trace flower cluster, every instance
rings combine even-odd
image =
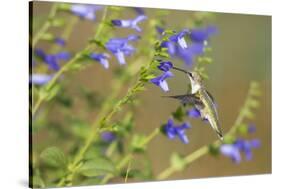
[[[160,70],[164,72],[159,76],[150,80],[150,82],[151,82],[156,85],[160,87],[162,90],[166,92],[170,90],[169,89],[166,79],[171,77],[173,76],[172,72],[168,71],[173,67],[173,64],[172,63],[168,61],[164,61],[163,63],[162,61],[158,67],[159,71]]]
[[[240,163],[242,159],[241,156],[241,152],[243,152],[245,154],[246,160],[251,160],[252,158],[252,149],[260,147],[260,140],[256,139],[250,140],[237,139],[234,143],[230,144],[225,144],[221,145],[220,150],[221,153],[226,156],[231,158],[233,162],[238,163]]]
[[[168,41],[163,41],[161,45],[162,47],[167,48],[167,50],[171,57],[179,58],[180,59],[188,66],[192,66],[196,57],[203,54],[208,41],[211,36],[217,33],[217,28],[213,26],[207,26],[209,27],[190,29],[192,30],[185,29],[171,36]],[[163,28],[157,27],[157,31],[161,34],[163,34],[164,30]],[[188,43],[187,43],[185,38],[188,38],[190,42]]]
[[[52,71],[58,71],[60,68],[60,61],[65,61],[70,59],[71,55],[70,53],[66,51],[62,51],[58,53],[54,54],[49,54],[45,53],[42,49],[35,49],[34,52],[35,56],[39,58],[41,61],[47,65],[49,70]],[[45,84],[51,80],[53,76],[53,74],[34,73],[30,76],[29,82],[36,85],[43,85]],[[33,61],[32,65],[34,66],[38,64],[33,60]]]
[[[184,123],[180,125],[175,125],[172,119],[169,119],[167,123],[163,128],[165,133],[168,137],[169,139],[173,139],[177,137],[185,144],[188,144],[189,141],[186,135],[185,134],[185,130],[190,129],[191,127],[188,123]]]
[[[139,28],[138,23],[147,19],[148,18],[144,15],[139,15],[135,18],[130,20],[122,20],[116,19],[111,21],[114,26],[118,27],[129,28],[134,29],[139,32],[141,32],[142,31],[140,27]]]
[[[55,54],[47,54],[41,49],[35,49],[35,55],[40,58],[43,62],[47,64],[50,70],[53,70],[58,71],[60,69],[59,62],[61,60],[68,60],[71,56],[69,52],[65,51],[60,52]]]
[[[259,148],[261,144],[259,143],[261,143],[259,139],[246,140],[244,139],[238,138],[231,143],[222,144],[219,149],[222,155],[226,156],[232,159],[233,162],[238,164],[239,163],[242,161],[241,153],[244,153],[245,155],[246,160],[248,160],[248,161],[252,159],[252,149],[255,148]],[[247,132],[250,133],[256,132],[255,131],[256,129],[254,125],[249,125],[247,128]]]
[[[187,66],[192,66],[196,57],[203,54],[206,47],[208,43],[209,38],[213,35],[217,33],[216,27],[212,26],[207,26],[209,27],[190,29],[184,29],[178,32],[174,32],[166,39],[161,42],[161,48],[167,49],[168,54],[173,58],[178,58],[182,60]],[[158,68],[165,73],[157,77],[149,80],[154,84],[160,87],[165,92],[169,91],[168,83],[164,80],[174,75],[169,71],[173,66],[171,62],[167,61],[163,61]],[[157,25],[156,29],[161,35],[165,35],[165,30]],[[198,112],[193,111],[194,115],[198,117]],[[163,65],[165,65],[165,70],[162,69]]]
[[[135,35],[129,35],[128,37],[124,38],[112,38],[106,43],[106,47],[110,52],[114,54],[118,61],[121,65],[126,64],[125,57],[131,55],[135,50],[135,48],[131,45],[128,43],[131,41],[135,41],[139,39],[139,36]]]
[[[102,9],[102,6],[96,5],[89,5],[79,4],[75,4],[71,6],[70,11],[74,14],[78,16],[83,19],[90,20],[92,21],[95,20],[96,16],[96,11]]]
[[[122,65],[126,64],[126,60],[125,57],[128,56],[132,55],[136,50],[130,43],[131,42],[136,41],[140,39],[140,36],[132,34],[131,34],[126,37],[122,37],[118,38],[118,37],[114,38],[110,38],[105,44],[105,48],[113,54],[116,58],[119,64]],[[115,19],[111,20],[112,25],[116,27],[130,28],[134,29],[140,33],[141,29],[138,25],[138,23],[147,19],[147,17],[143,14],[139,14],[136,18],[127,20]],[[108,58],[110,58],[109,54],[103,53],[95,53],[93,52],[88,56],[92,59],[99,62],[99,63],[103,65],[104,68],[108,69],[109,65]]]

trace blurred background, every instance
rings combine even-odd
[[[211,38],[212,56],[214,62],[206,67],[210,79],[203,82],[215,98],[218,105],[218,112],[223,132],[227,132],[232,126],[246,97],[250,81],[255,80],[261,84],[262,95],[259,99],[261,103],[256,112],[256,119],[245,122],[256,124],[257,132],[249,136],[249,138],[260,138],[262,147],[253,151],[253,161],[244,161],[238,165],[232,163],[230,159],[223,156],[213,157],[208,155],[201,158],[192,164],[186,169],[173,175],[170,179],[181,179],[238,175],[271,173],[271,17],[267,16],[220,13],[212,13],[212,19],[206,22],[217,26],[219,33]],[[64,87],[61,97],[68,96],[72,104],[66,108],[57,108],[59,103],[55,100],[43,105],[37,120],[33,124],[32,132],[34,157],[48,146],[59,146],[67,152],[78,141],[70,135],[63,135],[64,131],[68,131],[69,126],[66,117],[74,120],[81,119],[91,122],[99,110],[99,101],[106,95],[110,93],[110,85],[113,74],[112,70],[120,68],[113,56],[110,61],[110,69],[106,70],[96,62],[81,71],[64,75],[63,83]],[[188,119],[192,126],[187,132],[190,142],[186,145],[177,140],[170,140],[163,135],[159,135],[149,144],[147,157],[151,160],[151,165],[155,174],[159,173],[169,165],[171,152],[175,151],[184,155],[191,153],[197,149],[216,140],[216,136],[209,126],[200,120]],[[135,110],[134,115],[136,132],[147,134],[167,121],[171,114],[178,106],[177,101],[161,98],[163,91],[151,84],[147,84],[147,90],[139,94],[139,104]],[[102,11],[99,11],[95,22],[85,21],[79,21],[75,26],[67,42],[66,49],[72,52],[80,51],[87,42],[100,18]],[[168,28],[185,28],[199,12],[174,10],[170,10],[164,17]],[[35,2],[33,9],[33,27],[34,33],[40,27],[47,16],[52,3],[44,2]],[[175,79],[168,80],[171,91],[169,95],[185,93],[187,88],[187,81],[181,73],[176,73]],[[91,107],[83,100],[81,91],[86,91],[95,99]],[[135,13],[129,8],[124,8],[123,18],[131,18]],[[145,8],[145,12],[150,19],[160,10]],[[39,48],[49,49],[51,44],[43,41],[38,44]],[[125,29],[118,30],[118,36],[125,36],[131,32]],[[174,63],[180,67],[184,67],[183,63],[175,59]],[[59,16],[66,18],[70,17],[69,13],[63,13]],[[129,65],[134,59],[134,55],[126,60]],[[60,34],[60,29],[54,28],[52,32]],[[141,35],[145,35],[149,31],[145,28]],[[126,92],[128,85],[123,88],[123,94]]]

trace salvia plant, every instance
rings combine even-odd
[[[148,16],[145,10],[141,8],[126,8],[111,6],[53,3],[47,19],[34,31],[31,27],[30,43],[32,54],[31,59],[30,86],[31,142],[35,143],[35,137],[45,138],[44,149],[32,148],[30,156],[31,170],[30,184],[34,187],[86,185],[91,184],[104,184],[114,181],[127,182],[128,178],[138,181],[167,179],[175,173],[182,171],[202,156],[223,156],[230,159],[234,164],[238,164],[242,161],[253,159],[252,151],[261,145],[260,139],[247,139],[249,135],[255,132],[255,125],[250,120],[254,118],[254,111],[259,105],[260,88],[258,83],[254,81],[249,84],[248,93],[235,120],[229,132],[222,127],[221,138],[206,144],[192,153],[180,154],[171,149],[171,157],[160,157],[170,159],[170,164],[166,165],[166,169],[159,172],[153,171],[147,152],[150,142],[162,135],[172,143],[178,140],[187,146],[194,141],[188,139],[189,133],[196,125],[191,125],[189,120],[194,119],[200,120],[211,127],[213,122],[212,115],[201,116],[200,103],[205,96],[196,98],[193,103],[188,97],[198,86],[190,81],[187,73],[192,73],[199,77],[201,88],[206,82],[211,82],[212,74],[207,74],[206,69],[213,64],[211,40],[215,35],[219,35],[219,29],[214,25],[209,24],[212,14],[189,18],[193,22],[188,26],[178,26],[174,28],[169,27],[165,21],[165,17],[169,15],[169,11],[159,11],[153,16]],[[170,89],[169,84],[177,74],[184,74],[185,79],[181,82],[186,83],[188,93],[180,97],[176,96],[179,101],[166,98],[179,106],[159,125],[154,125],[150,133],[140,133],[135,130],[135,115],[137,107],[142,106],[137,96],[150,87],[161,89],[164,98]],[[74,82],[67,79],[69,75],[88,68],[92,65],[102,68],[113,75],[111,83],[103,83],[104,88],[110,88],[110,93],[102,95],[98,92],[81,86],[76,94],[88,107],[78,112],[95,112],[96,115],[90,114],[90,120],[81,114],[71,113],[67,109],[74,105],[74,100],[69,96],[66,86]],[[85,47],[74,52],[68,50],[68,40],[73,30],[79,22],[86,22],[93,25],[94,29]],[[58,137],[68,141],[67,145],[60,144],[49,146],[48,136],[40,135],[40,130],[45,129],[54,131]],[[46,118],[55,109],[59,109],[66,127],[54,122],[50,122]],[[213,110],[218,109],[215,100],[211,99],[214,104]],[[124,30],[129,31],[126,35],[118,35]],[[40,42],[48,43],[43,47],[39,47]],[[54,28],[60,31],[59,35],[54,32]],[[215,133],[210,128],[210,135]],[[68,15],[67,19],[61,15]]]

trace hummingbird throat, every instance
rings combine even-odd
[[[201,87],[201,85],[197,82],[190,78],[191,84],[191,93],[194,94],[197,92],[198,92],[198,91]]]

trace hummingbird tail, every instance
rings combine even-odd
[[[219,131],[217,131],[217,135],[218,135],[221,141],[223,141],[223,134]]]

